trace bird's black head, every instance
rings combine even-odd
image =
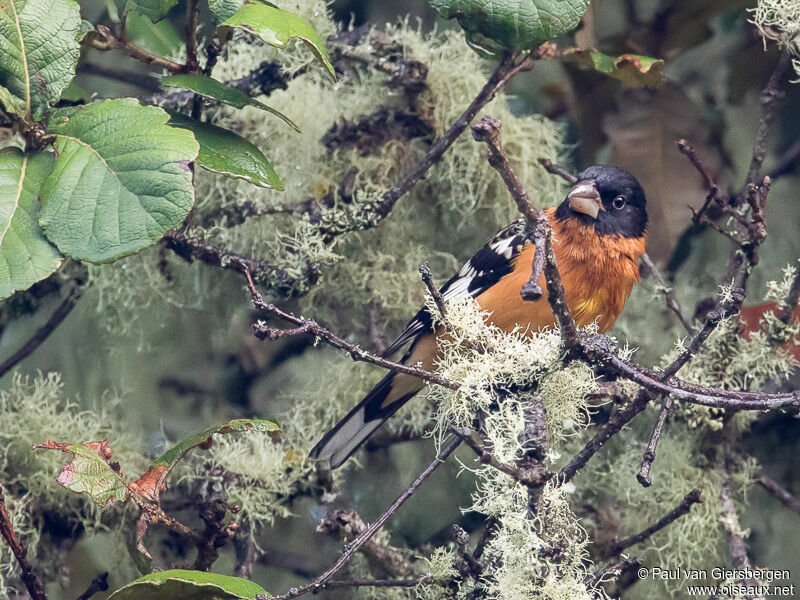
[[[617,235],[628,238],[637,238],[644,235],[647,228],[646,200],[644,190],[632,174],[621,168],[605,165],[595,165],[586,169],[578,175],[578,179],[565,200],[556,210],[556,218],[560,220],[576,219],[586,226],[593,226],[599,235]]]

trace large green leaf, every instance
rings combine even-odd
[[[134,12],[147,16],[154,22],[163,19],[168,13],[178,2],[178,0],[128,0],[125,10],[127,13]]]
[[[117,590],[109,596],[109,600],[225,600],[252,599],[259,595],[270,595],[267,591],[256,583],[246,579],[213,573],[178,569],[172,569],[149,574],[139,578]]]
[[[177,113],[171,113],[170,124],[192,131],[200,145],[200,151],[196,162],[208,170],[245,180],[258,186],[280,190],[284,189],[283,183],[271,164],[258,147],[231,131],[214,125],[197,121]]]
[[[301,131],[294,122],[280,112],[256,100],[240,90],[228,86],[217,80],[207,76],[192,74],[181,74],[162,77],[160,81],[162,85],[170,87],[180,87],[191,90],[198,94],[235,107],[240,109],[248,105],[257,107],[277,116],[298,132]]]
[[[79,56],[79,46],[78,39],[81,28],[81,18],[78,4],[73,0],[1,0],[0,5],[0,85],[6,88],[20,100],[25,118],[39,119],[49,103],[57,101],[74,76]]]
[[[217,22],[223,22],[231,17],[243,4],[243,0],[209,0],[209,7],[216,17]]]
[[[323,42],[310,24],[296,14],[280,9],[262,0],[251,0],[240,8],[218,27],[222,35],[232,28],[239,28],[259,37],[263,42],[278,48],[285,48],[290,40],[296,38],[301,39],[324,65],[331,75],[335,77],[334,69],[329,59],[327,51]]]
[[[46,236],[66,255],[91,262],[108,262],[139,251],[157,242],[165,232],[178,226],[186,217],[193,204],[194,196],[190,163],[197,158],[199,147],[192,133],[166,125],[169,115],[158,107],[141,105],[133,98],[104,101],[60,112],[50,120],[47,132],[56,136],[57,157],[54,170],[41,187],[42,207],[40,222]]]
[[[583,68],[596,70],[622,82],[624,87],[643,87],[658,88],[663,82],[664,60],[639,55],[625,54],[618,57],[613,57],[593,49],[572,48],[562,53],[562,59],[566,61],[575,62]]]
[[[58,483],[71,491],[90,495],[95,502],[102,506],[108,506],[117,501],[124,501],[127,495],[127,489],[119,472],[112,467],[110,461],[112,454],[108,439],[100,442],[90,442],[86,444],[60,443],[49,439],[46,443],[34,445],[34,449],[45,449],[56,450],[74,455],[73,459],[62,466],[62,470],[58,478]]]
[[[136,12],[126,14],[126,33],[129,40],[136,45],[159,56],[172,60],[180,60],[183,46],[183,40],[181,34],[171,20],[152,21],[148,18]]]
[[[49,275],[59,267],[63,258],[54,246],[42,235],[38,222],[39,205],[38,196],[40,185],[53,168],[54,158],[52,153],[47,152],[29,156],[17,148],[6,148],[0,151],[0,299],[4,299],[16,291],[24,289]]]
[[[534,48],[576,27],[589,5],[589,0],[428,0],[429,4],[445,19],[456,18],[472,43],[479,46],[486,46],[487,40],[503,47],[521,50]]]

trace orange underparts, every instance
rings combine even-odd
[[[576,220],[558,221],[554,218],[555,209],[548,209],[547,213],[553,232],[553,244],[557,264],[564,286],[568,305],[578,325],[585,326],[597,320],[600,332],[604,332],[611,328],[621,312],[634,284],[639,280],[638,262],[645,249],[646,238],[626,238],[619,236],[599,236],[592,227],[585,226]],[[535,246],[529,245],[520,254],[514,265],[512,272],[478,297],[477,301],[482,309],[491,313],[490,321],[506,331],[518,326],[534,331],[554,325],[556,320],[548,302],[544,274],[539,282],[545,294],[540,300],[532,302],[523,300],[520,295],[521,288],[529,279]]]

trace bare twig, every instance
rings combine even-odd
[[[545,54],[547,50],[544,46],[538,50],[524,56],[521,60],[517,61],[518,53],[505,53],[499,64],[486,83],[463,113],[440,138],[435,141],[424,157],[405,173],[405,174],[389,191],[384,194],[377,208],[377,214],[384,219],[391,211],[398,200],[415,185],[440,158],[444,153],[461,135],[480,110],[495,97],[496,93],[511,79],[521,72],[529,70],[533,67],[535,61]]]
[[[361,551],[371,565],[379,570],[381,575],[392,577],[402,577],[413,573],[412,567],[404,554],[396,548],[372,538],[361,547]],[[345,541],[349,538],[356,538],[366,530],[367,526],[357,511],[336,510],[329,513],[316,528],[317,532],[332,536],[336,539]]]
[[[783,487],[775,480],[764,472],[762,469],[756,473],[755,482],[790,510],[800,516],[800,500]]]
[[[177,74],[186,72],[186,66],[164,58],[149,52],[133,44],[115,36],[109,28],[103,25],[97,25],[92,35],[87,35],[84,39],[84,44],[101,51],[116,49],[121,51],[127,55],[146,64],[150,64],[156,67],[164,69],[173,74]]]
[[[389,507],[384,512],[376,521],[371,524],[347,546],[338,560],[328,569],[324,573],[308,584],[297,588],[293,588],[284,594],[268,597],[274,600],[287,600],[324,589],[328,581],[345,566],[358,550],[373,537],[384,524],[412,495],[416,490],[458,447],[463,441],[460,436],[452,436],[436,457]],[[258,600],[266,600],[268,596],[257,596]]]
[[[47,598],[44,586],[35,573],[31,564],[27,559],[27,550],[22,544],[17,537],[12,524],[11,518],[6,507],[5,500],[2,487],[0,487],[0,535],[10,548],[18,564],[21,571],[21,578],[28,592],[33,600],[47,600]]]
[[[179,230],[166,233],[163,240],[167,248],[188,262],[196,260],[209,265],[244,273],[245,268],[253,279],[262,283],[269,280],[271,287],[280,293],[291,294],[293,288],[294,280],[286,271],[266,262],[231,252],[214,246],[197,237],[190,236]]]
[[[767,139],[770,127],[776,116],[778,107],[784,95],[782,89],[787,79],[787,75],[791,66],[792,61],[788,50],[784,50],[775,69],[762,93],[760,98],[762,110],[755,137],[752,156],[747,176],[746,183],[755,184],[761,180],[761,170],[767,151]]]
[[[577,177],[566,168],[561,165],[554,163],[548,159],[544,158],[539,158],[538,161],[541,166],[547,171],[560,177],[569,183],[573,183],[577,182]]]
[[[82,295],[84,290],[82,285],[78,284],[73,286],[45,324],[40,327],[25,343],[25,344],[12,355],[0,364],[0,379],[20,362],[34,352],[53,332],[66,318],[70,313]]]
[[[641,258],[642,262],[646,268],[647,271],[655,280],[660,289],[659,290],[665,297],[667,307],[675,314],[685,329],[689,334],[693,333],[693,329],[685,317],[682,308],[674,294],[674,290],[669,285],[663,275],[647,253],[644,253]]]
[[[187,0],[186,5],[186,20],[185,27],[186,49],[186,60],[185,67],[186,71],[191,72],[197,71],[199,66],[197,53],[198,45],[198,37],[197,33],[198,24],[199,4],[198,0]]]
[[[646,540],[678,519],[690,512],[692,505],[702,502],[701,494],[699,489],[695,488],[684,497],[680,504],[653,524],[642,531],[632,536],[616,542],[611,547],[607,552],[607,556],[615,556],[622,553],[628,548]]]
[[[773,181],[782,176],[792,172],[800,163],[800,140],[797,140],[779,157],[769,174],[770,177]]]
[[[99,592],[106,591],[109,589],[108,578],[108,573],[104,572],[95,577],[87,588],[76,600],[87,600],[95,594]]]
[[[394,362],[372,354],[349,342],[314,321],[293,315],[264,300],[256,288],[248,268],[245,264],[242,271],[246,278],[254,307],[269,313],[297,326],[297,328],[290,330],[290,334],[309,333],[323,340],[331,346],[348,352],[354,360],[371,363],[381,367],[417,377],[423,380],[441,385],[450,389],[458,389],[461,385],[419,367],[406,365]],[[281,336],[280,331],[263,323],[256,323],[253,327],[255,335],[261,339],[269,338],[275,336]]]
[[[747,554],[747,547],[742,532],[740,523],[730,488],[730,483],[726,477],[720,485],[720,508],[724,516],[722,520],[724,527],[727,531],[729,540],[729,547],[734,568],[741,571],[752,570],[752,565]],[[754,579],[744,579],[746,586],[750,588],[755,588],[759,585]],[[762,598],[758,595],[748,594],[743,596],[749,600],[756,600]]]
[[[524,286],[520,293],[525,300],[537,300],[543,293],[538,283],[537,272],[544,270],[549,303],[557,319],[565,347],[569,350],[578,344],[578,332],[566,301],[566,296],[557,268],[551,240],[551,229],[544,212],[533,208],[529,200],[527,192],[516,176],[510,164],[499,139],[500,121],[494,117],[486,116],[480,122],[473,126],[473,134],[476,140],[485,142],[489,150],[489,163],[500,173],[520,212],[527,222],[531,236],[536,246],[533,259],[531,281],[536,282],[529,287]],[[536,257],[540,254],[544,254],[544,258]]]
[[[341,580],[332,580],[327,582],[324,586],[325,589],[347,588],[370,587],[378,587],[382,588],[395,587],[400,587],[404,588],[415,587],[427,581],[426,577],[412,579],[363,579]]]
[[[473,438],[471,430],[451,429],[452,432],[462,437],[464,442],[476,455],[481,463],[488,465],[510,476],[523,485],[530,487],[539,488],[551,478],[552,474],[547,472],[532,475],[518,466],[504,463],[498,460],[484,445]]]
[[[445,302],[439,290],[434,284],[429,263],[427,262],[419,267],[421,278],[429,293],[433,299],[442,318],[446,318]]]

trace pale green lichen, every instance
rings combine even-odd
[[[765,39],[772,39],[778,42],[780,46],[789,52],[794,56],[793,65],[796,73],[800,78],[800,5],[794,0],[759,0],[756,8],[751,10],[752,22],[760,29]]]
[[[84,527],[89,533],[107,528],[110,523],[119,523],[119,508],[104,511],[85,495],[76,494],[62,487],[57,481],[64,456],[58,453],[31,450],[33,445],[50,439],[62,442],[82,443],[110,438],[114,459],[120,463],[123,473],[140,473],[146,468],[147,461],[139,451],[138,442],[134,436],[122,432],[113,412],[121,400],[112,395],[102,398],[94,410],[81,409],[77,402],[65,399],[60,374],[54,373],[25,376],[14,372],[9,390],[0,392],[0,421],[3,425],[0,434],[0,481],[11,507],[16,531],[33,559],[46,548],[39,548],[42,519],[34,519],[26,509],[35,498],[38,514],[50,511],[57,512],[67,526]],[[10,559],[8,547],[0,543],[0,586],[15,587],[16,562]],[[109,518],[110,513],[115,513],[118,519]]]

